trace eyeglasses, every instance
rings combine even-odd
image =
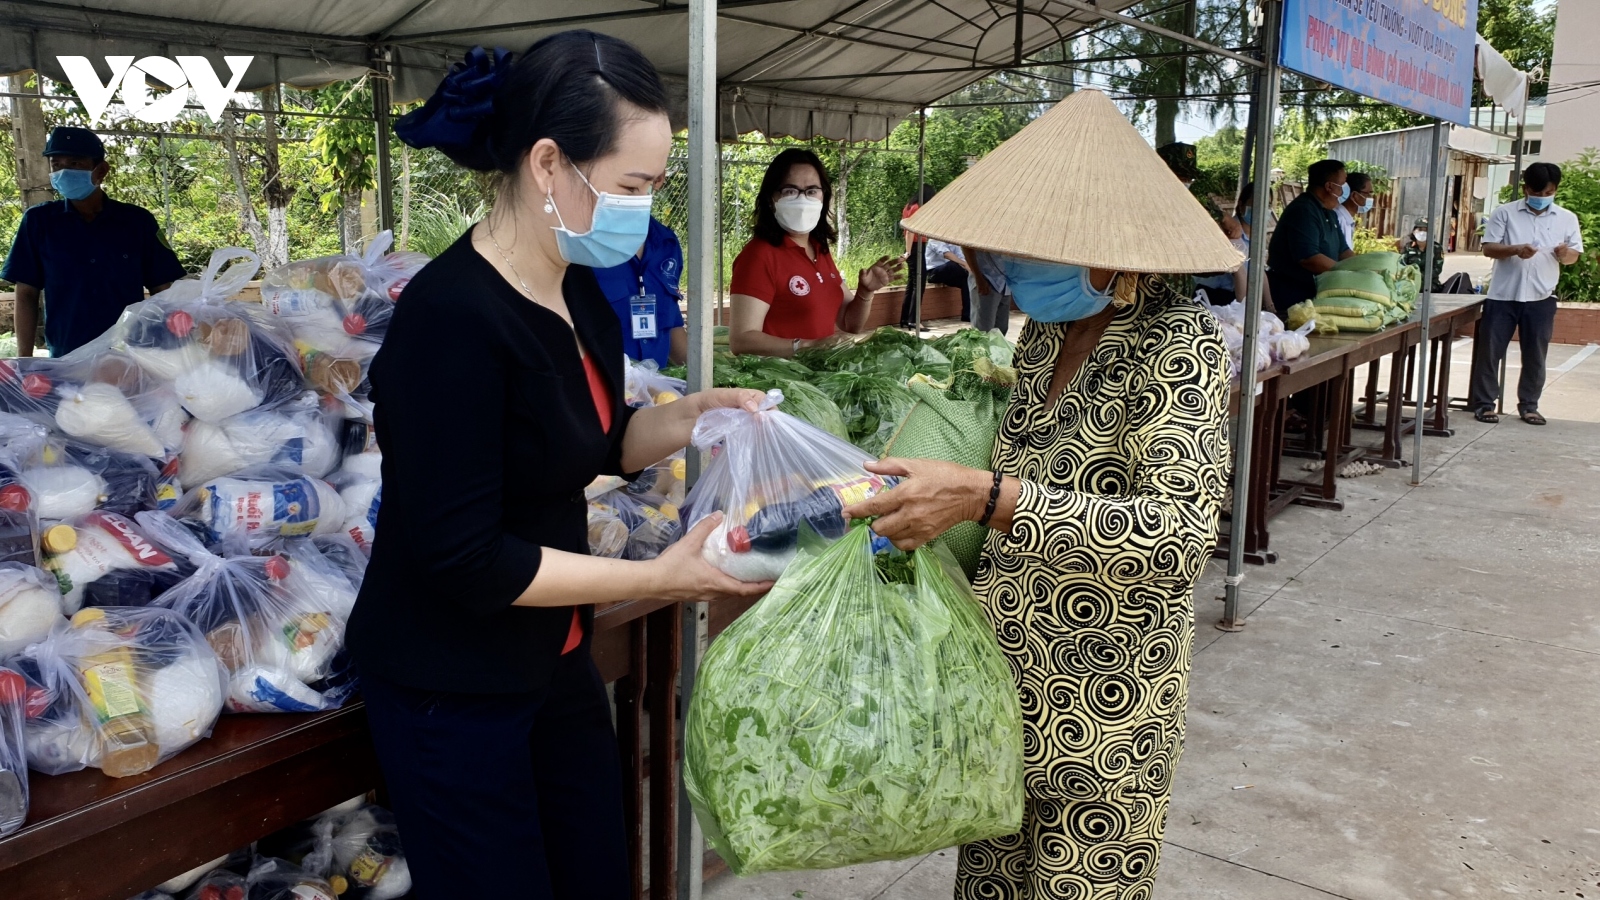
[[[819,186],[802,190],[794,187],[783,187],[778,193],[779,199],[792,201],[803,196],[809,200],[819,201],[823,199],[824,193],[823,189]]]

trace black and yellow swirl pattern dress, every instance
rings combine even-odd
[[[1205,308],[1169,289],[1155,276],[1122,273],[1116,293],[1124,301],[1093,350],[1054,403],[1047,406],[1049,386],[1069,325],[1029,322],[1016,350],[1020,380],[1000,428],[993,459],[994,467],[1022,481],[1011,533],[990,532],[975,583],[1017,681],[1023,713],[1027,802],[1022,833],[960,848],[957,900],[1143,900],[1152,896],[1174,771],[1181,750],[1194,628],[1193,585],[1214,543],[1227,466],[1228,355],[1215,320]]]

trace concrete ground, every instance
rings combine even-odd
[[[1407,900],[1511,895],[1600,898],[1600,360],[1592,347],[1555,346],[1542,407],[1551,424],[1539,429],[1508,416],[1492,427],[1453,413],[1454,438],[1425,438],[1422,486],[1411,487],[1409,468],[1341,481],[1342,512],[1291,507],[1271,523],[1279,564],[1248,569],[1241,589],[1249,626],[1239,634],[1216,631],[1223,568],[1213,563],[1196,591],[1197,625],[1186,748],[1179,766],[1156,893],[1157,900]],[[706,886],[706,900],[905,900],[950,897],[955,865],[952,851],[917,859],[825,872],[717,878]],[[1455,355],[1453,393],[1465,395],[1470,345]],[[1520,372],[1512,349],[1510,379]]]

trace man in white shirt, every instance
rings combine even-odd
[[[962,295],[961,318],[963,322],[971,322],[971,301],[968,283],[968,270],[960,248],[952,244],[930,238],[926,241],[925,258],[927,283],[957,287]]]
[[[1521,372],[1518,385],[1518,415],[1527,424],[1547,424],[1537,408],[1545,381],[1545,362],[1557,306],[1555,292],[1562,265],[1570,265],[1580,258],[1583,246],[1579,222],[1572,212],[1554,204],[1553,199],[1561,179],[1561,170],[1556,164],[1542,162],[1531,164],[1523,174],[1523,198],[1501,206],[1492,213],[1484,230],[1483,253],[1495,262],[1480,323],[1482,342],[1474,357],[1469,401],[1477,421],[1497,423],[1498,371],[1514,331],[1518,331],[1521,354]]]
[[[1341,232],[1348,246],[1353,248],[1355,241],[1355,231],[1358,224],[1357,216],[1366,214],[1373,207],[1374,199],[1371,178],[1365,173],[1348,171],[1347,182],[1350,188],[1349,195],[1335,210]]]

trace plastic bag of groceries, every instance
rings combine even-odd
[[[196,624],[227,672],[226,709],[230,712],[308,712],[337,707],[346,695],[346,662],[342,654],[346,621],[355,596],[342,572],[318,559],[316,549],[259,556],[236,552],[239,546],[223,547],[223,556],[208,551],[191,532],[163,513],[145,512],[138,517],[140,526],[171,555],[185,557],[197,572],[156,599],[155,603],[178,612]],[[323,690],[335,681],[340,690]]]
[[[56,580],[43,570],[17,562],[0,562],[0,660],[5,660],[22,652],[27,646],[45,639],[56,624],[63,620],[62,599]]]
[[[36,567],[39,561],[38,551],[39,523],[32,492],[23,484],[21,475],[25,460],[35,459],[48,441],[48,430],[42,426],[18,416],[0,413],[0,562],[14,562]]]
[[[687,391],[687,383],[683,380],[662,374],[655,360],[636,361],[625,357],[625,402],[636,409],[660,405],[680,399]]]
[[[106,510],[95,510],[74,520],[47,527],[41,539],[42,566],[58,589],[60,612],[70,617],[85,606],[142,607],[196,571],[187,560],[171,558],[147,536],[132,519]]]
[[[411,880],[393,814],[381,806],[359,803],[352,807],[342,804],[313,819],[298,823],[259,841],[256,851],[290,862],[305,872],[324,878],[344,900],[390,900],[403,896],[410,890]]]
[[[429,261],[424,254],[405,252],[387,253],[394,239],[388,230],[374,237],[362,256],[331,256],[290,263],[265,273],[261,285],[262,308],[288,326],[307,375],[323,393],[358,404],[349,411],[358,416],[367,391],[367,366],[383,340],[398,296],[413,275]]]
[[[339,418],[324,407],[315,394],[308,392],[278,408],[249,410],[216,423],[198,420],[190,424],[183,437],[178,477],[180,483],[194,485],[255,467],[272,466],[319,478],[328,476],[340,463]]]
[[[232,538],[243,538],[257,544],[276,537],[339,533],[347,520],[346,507],[337,490],[326,481],[278,467],[258,467],[203,482],[191,488],[171,511],[174,516],[191,523],[206,534],[206,543],[213,544]]]
[[[216,656],[190,620],[166,608],[84,608],[69,621],[63,620],[46,640],[30,647],[18,661],[20,670],[32,679],[24,733],[31,767],[51,775],[92,766],[115,778],[143,773],[209,734],[223,703],[224,678]]]
[[[161,472],[149,458],[76,441],[53,438],[40,447],[31,459],[24,461],[18,480],[31,496],[34,513],[44,523],[77,519],[99,508],[128,515],[156,506]]]
[[[802,523],[828,541],[844,536],[848,526],[842,509],[893,485],[895,479],[866,472],[864,451],[776,409],[784,397],[777,390],[769,391],[757,414],[740,409],[714,409],[701,415],[693,431],[693,446],[716,455],[686,499],[684,520],[688,528],[712,513],[722,511],[726,517],[709,536],[702,551],[705,560],[740,581],[755,582],[776,579],[796,554]]]
[[[699,669],[686,721],[685,786],[711,844],[737,875],[788,869],[818,869],[917,856],[945,847],[1016,833],[1021,824],[1023,801],[1022,721],[1017,691],[988,621],[948,551],[940,547],[874,555],[873,546],[881,541],[860,523],[829,546],[807,535],[801,553],[766,596],[716,638]]]
[[[1270,338],[1273,349],[1272,355],[1273,361],[1279,363],[1293,361],[1308,353],[1310,348],[1309,338],[1316,328],[1315,321],[1309,321],[1294,330],[1281,330]],[[1271,315],[1263,313],[1264,317]]]
[[[234,247],[216,251],[199,282],[183,281],[144,302],[130,307],[113,331],[115,345],[124,349],[148,375],[171,384],[183,408],[196,418],[215,423],[251,409],[277,407],[309,389],[291,334],[281,323],[252,303],[222,302],[246,283],[260,265],[254,254]],[[236,265],[219,275],[222,264],[240,256],[248,260],[244,267]]]
[[[620,488],[590,502],[590,519],[591,555],[638,560],[654,559],[683,534],[678,508],[654,494],[635,494]]]
[[[180,446],[187,415],[171,385],[147,374],[130,355],[102,344],[86,346],[61,359],[21,359],[0,362],[0,408],[36,421],[78,441],[161,460]]]
[[[27,690],[26,682],[20,674],[8,668],[0,667],[0,835],[8,834],[20,828],[26,818],[29,800],[29,786],[23,728]]]

